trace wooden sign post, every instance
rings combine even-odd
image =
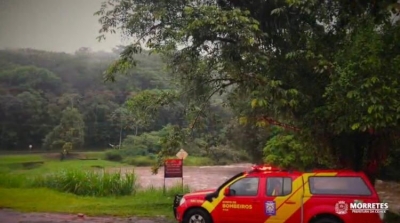
[[[181,149],[176,155],[178,159],[166,159],[164,163],[164,183],[163,190],[165,195],[165,183],[167,178],[181,178],[182,180],[182,190],[184,185],[183,182],[183,160],[187,158],[188,154],[185,150]]]

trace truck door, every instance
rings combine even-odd
[[[256,214],[262,212],[261,202],[259,194],[261,194],[261,181],[259,177],[246,177],[239,180],[234,183],[229,187],[230,191],[230,195],[223,198],[218,208],[219,208],[218,212],[220,213],[222,223],[264,223],[260,221],[260,215]]]
[[[299,218],[295,219],[291,217],[300,212],[301,204],[301,198],[303,195],[303,181],[301,175],[283,174],[277,175],[269,175],[266,179],[266,185],[263,197],[264,218],[266,223],[299,223]]]

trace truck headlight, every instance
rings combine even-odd
[[[185,198],[182,198],[180,201],[179,206],[180,206],[185,202]]]

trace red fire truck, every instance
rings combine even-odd
[[[377,193],[364,173],[347,170],[317,170],[309,172],[304,172],[284,170],[266,165],[254,166],[252,170],[240,173],[232,177],[215,190],[204,190],[182,195],[176,195],[173,207],[175,217],[179,223],[382,223],[388,204],[381,203]]]

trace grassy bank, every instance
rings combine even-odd
[[[189,191],[187,187],[183,188],[179,186],[167,189],[165,195],[161,189],[149,188],[141,188],[137,183],[137,176],[132,172],[123,174],[116,172],[110,173],[104,170],[108,168],[129,166],[125,163],[103,160],[105,154],[101,152],[77,153],[73,159],[60,161],[58,154],[0,155],[0,208],[12,208],[20,211],[33,212],[83,213],[89,215],[144,216],[157,216],[161,215],[172,217],[171,205],[175,194]],[[190,163],[195,164],[201,163],[196,159],[192,159]],[[139,161],[145,157],[136,157]]]
[[[172,217],[171,205],[173,200],[174,193],[181,193],[182,188],[174,188],[168,189],[165,196],[162,190],[156,189],[149,189],[137,192],[135,195],[119,197],[83,197],[72,194],[60,192],[45,188],[0,188],[0,207],[5,207],[27,212],[48,212],[71,213],[83,213],[87,215],[98,216],[104,215],[123,216],[156,216],[163,215],[168,217]]]
[[[118,167],[127,166],[125,164],[103,160],[68,160],[62,161],[44,156],[40,155],[6,155],[4,156],[0,156],[0,173],[12,173],[19,174],[36,175],[45,174],[62,170],[86,169],[101,169],[109,167]]]
[[[107,160],[112,161],[119,162],[135,166],[150,166],[155,165],[153,164],[157,162],[156,157],[154,154],[150,154],[145,156],[137,155],[132,155],[130,150],[126,150],[122,149],[123,150],[109,150],[104,153],[104,159]],[[200,166],[215,165],[219,163],[217,163],[208,157],[204,157],[188,156],[184,161],[184,165],[187,166]],[[169,157],[172,158],[177,158],[175,157]]]

